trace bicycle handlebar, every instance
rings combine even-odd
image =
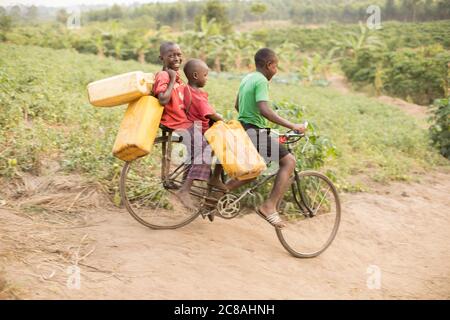
[[[287,132],[282,134],[275,132],[278,136],[279,139],[281,143],[286,144],[292,144],[298,142],[301,138],[305,137],[307,140],[308,138],[306,134],[307,133],[301,133],[297,131],[290,130]],[[306,130],[308,126],[308,122],[306,121],[305,120],[304,125],[304,126]]]

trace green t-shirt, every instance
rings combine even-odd
[[[265,128],[267,125],[267,120],[262,116],[256,102],[269,101],[269,83],[266,77],[261,72],[253,72],[245,77],[241,82],[239,90],[239,115],[238,120],[242,121],[249,124],[252,124],[260,128]]]

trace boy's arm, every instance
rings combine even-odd
[[[257,104],[260,110],[262,116],[274,123],[292,130],[298,131],[303,133],[305,130],[304,126],[301,124],[295,124],[281,117],[275,112],[271,109],[267,101],[259,101],[261,102],[257,102]]]
[[[165,106],[166,105],[170,102],[171,96],[174,86],[176,78],[176,72],[172,70],[168,69],[169,70],[165,70],[168,72],[170,79],[167,89],[165,91],[158,94],[158,99],[161,105]]]
[[[238,113],[239,111],[239,95],[237,95],[235,103],[235,108]]]

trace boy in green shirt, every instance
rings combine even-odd
[[[267,161],[279,160],[279,170],[273,188],[269,197],[256,211],[261,216],[274,226],[280,228],[285,226],[280,217],[277,211],[277,205],[283,195],[289,186],[290,182],[290,178],[296,166],[296,160],[293,154],[290,153],[284,145],[279,144],[278,139],[270,136],[268,130],[266,129],[268,120],[281,126],[303,133],[305,129],[304,125],[293,123],[281,117],[270,108],[269,101],[269,82],[278,70],[278,58],[273,50],[265,48],[258,51],[255,56],[256,71],[244,77],[240,85],[235,107],[239,114],[238,118],[260,154]],[[247,182],[233,180],[226,184],[228,190],[232,190]]]

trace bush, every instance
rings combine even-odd
[[[450,159],[450,99],[436,100],[432,109],[432,116],[430,117],[430,121],[432,124],[429,130],[431,135],[432,143],[439,151],[442,155],[448,159]]]
[[[450,53],[445,50],[439,45],[415,49],[405,49],[395,52],[387,54],[386,64],[384,72],[384,89],[393,95],[405,98],[410,97],[415,102],[419,104],[426,105],[430,104],[433,100],[444,97],[447,90],[445,83],[448,72],[448,62],[450,62]]]
[[[341,61],[341,66],[348,79],[357,84],[362,85],[370,84],[375,85],[377,70],[380,72],[380,76],[378,85],[382,91],[395,96],[411,100],[416,103],[424,105],[428,105],[434,100],[445,96],[447,89],[448,64],[450,61],[450,52],[444,50],[442,46],[437,45],[415,49],[407,48],[392,52],[383,52],[379,50],[362,50],[355,59],[348,58]]]

